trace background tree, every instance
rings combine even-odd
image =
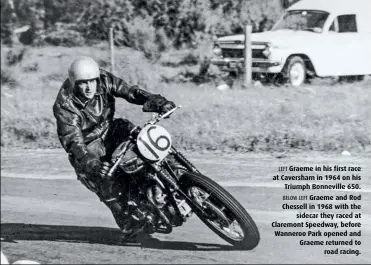
[[[224,35],[242,33],[245,23],[251,23],[255,32],[269,29],[281,14],[285,6],[297,0],[89,0],[9,0],[14,1],[14,13],[17,19],[12,18],[11,5],[8,0],[1,0],[1,39],[4,44],[12,31],[8,28],[30,25],[34,31],[37,44],[47,43],[57,45],[80,45],[97,41],[104,41],[108,39],[108,34],[110,26],[114,27],[115,44],[128,46],[145,51],[147,54],[151,54],[150,49],[155,49],[152,53],[161,52],[170,48],[194,48],[206,39],[210,39],[214,35]]]

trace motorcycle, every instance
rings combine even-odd
[[[211,179],[202,174],[189,160],[173,146],[170,134],[165,128],[156,123],[166,118],[182,106],[179,106],[163,114],[154,114],[151,120],[145,123],[143,127],[138,126],[131,130],[129,139],[120,144],[113,153],[111,162],[112,166],[108,172],[108,176],[112,179],[114,189],[116,189],[123,203],[130,201],[135,209],[133,216],[137,216],[132,236],[142,234],[164,233],[168,234],[172,232],[174,227],[182,226],[194,213],[214,232],[223,239],[231,244],[237,249],[250,250],[256,247],[260,240],[259,231],[254,221],[241,204],[227,191]]]

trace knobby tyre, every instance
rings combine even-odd
[[[202,213],[195,211],[196,215],[215,233],[238,249],[245,250],[250,250],[255,248],[259,244],[260,236],[257,226],[251,217],[240,203],[226,190],[218,184],[209,178],[203,175],[189,172],[185,172],[180,179],[181,189],[187,194],[189,194],[189,190],[193,187],[199,188],[210,194],[211,200],[221,207],[226,209],[226,216],[235,218],[242,230],[244,235],[242,240],[237,240],[227,235],[222,231],[214,226]],[[221,213],[221,210],[214,206],[213,207],[214,211]]]

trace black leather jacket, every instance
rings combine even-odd
[[[104,135],[113,119],[115,110],[115,97],[121,97],[131,103],[139,105],[143,105],[152,94],[140,89],[136,86],[130,86],[123,80],[104,70],[100,70],[100,75],[99,82],[97,86],[97,91],[93,99],[89,100],[85,105],[77,98],[68,79],[63,83],[53,107],[53,112],[57,122],[57,131],[59,139],[64,149],[75,159],[79,160],[88,153],[87,144]]]

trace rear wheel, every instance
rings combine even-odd
[[[250,250],[256,247],[260,240],[260,235],[257,226],[251,217],[240,203],[227,191],[217,183],[205,176],[198,174],[186,172],[182,176],[180,180],[182,190],[197,204],[203,208],[203,213],[194,209],[195,212],[202,221],[214,232],[226,241],[233,245],[238,249]]]

